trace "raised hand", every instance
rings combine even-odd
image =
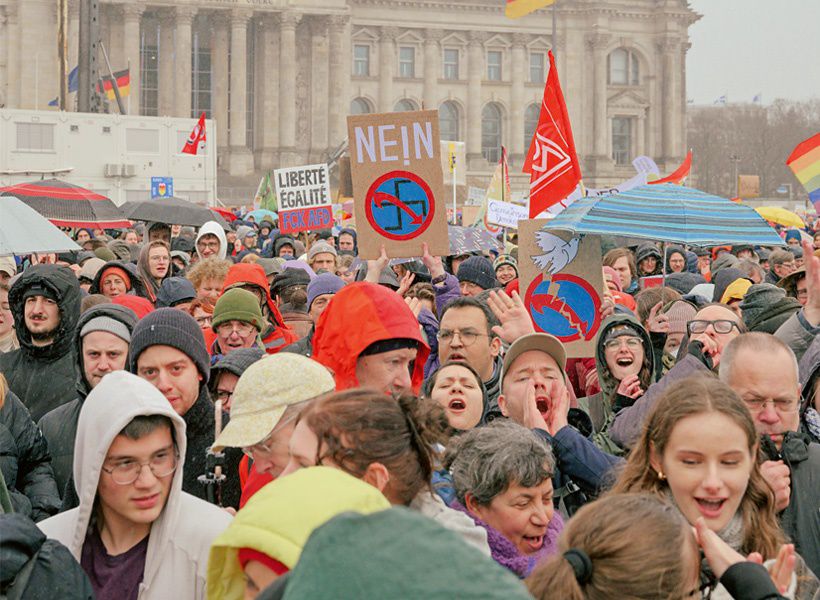
[[[649,332],[668,333],[670,328],[669,318],[668,315],[659,312],[662,307],[662,302],[659,302],[651,308],[650,313],[647,319],[647,328]]]
[[[817,326],[820,322],[820,259],[814,255],[814,249],[811,243],[807,241],[802,242],[804,261],[804,266],[806,274],[807,295],[808,297],[803,310],[805,319],[812,325]]]
[[[773,461],[767,460],[760,464],[761,473],[766,481],[774,492],[776,501],[775,505],[778,512],[782,511],[788,506],[790,499],[790,468],[781,461]]]
[[[405,295],[412,285],[415,279],[415,275],[412,271],[407,271],[402,278],[398,289],[397,293],[403,297],[406,296]]]
[[[535,332],[530,316],[522,300],[517,292],[513,292],[512,298],[503,291],[492,290],[488,298],[488,304],[501,325],[493,326],[492,331],[505,342],[510,344],[522,336]]]
[[[617,389],[617,393],[632,399],[636,399],[643,395],[644,391],[641,386],[640,380],[637,374],[625,377],[620,383]]]
[[[429,252],[429,246],[425,241],[422,245],[423,250],[422,261],[430,272],[432,280],[445,274],[442,258],[438,256],[432,256]]]
[[[550,404],[550,410],[549,417],[547,421],[548,430],[551,436],[555,436],[564,427],[568,425],[568,413],[570,406],[569,393],[564,382],[557,380],[553,380],[548,391]]]
[[[388,263],[389,259],[384,245],[382,245],[380,249],[380,254],[378,259],[374,260],[367,260],[367,273],[364,280],[369,282],[378,284],[381,272]]]
[[[420,312],[423,307],[420,299],[416,298],[404,298],[404,300],[415,316],[418,319]]]

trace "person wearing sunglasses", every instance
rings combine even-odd
[[[79,506],[43,521],[38,525],[46,536],[65,544],[88,576],[97,598],[154,599],[167,598],[170,589],[177,598],[203,598],[210,544],[232,521],[227,512],[182,491],[183,462],[186,451],[186,424],[160,391],[149,382],[124,371],[116,371],[105,377],[87,396],[78,423],[74,463],[75,484],[80,501]]]
[[[617,413],[610,429],[611,440],[623,448],[630,448],[638,438],[646,418],[663,392],[671,385],[696,374],[716,374],[719,367],[724,349],[733,339],[746,331],[743,321],[732,309],[725,305],[716,303],[707,305],[700,309],[687,324],[686,329],[688,341],[685,352],[681,352],[678,362],[658,382],[654,384],[631,406],[626,407]]]

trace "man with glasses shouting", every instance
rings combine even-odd
[[[761,464],[762,474],[774,491],[782,527],[795,544],[795,550],[815,573],[820,572],[820,445],[811,442],[808,436],[800,431],[800,388],[798,380],[798,363],[792,350],[777,337],[766,333],[754,332],[738,336],[725,347],[719,370],[719,377],[737,393],[749,409],[761,438],[761,448],[768,459]]]
[[[702,373],[710,373],[715,374],[721,362],[724,349],[729,342],[745,331],[742,320],[732,309],[722,304],[711,304],[701,308],[687,325],[688,344],[686,354],[681,357],[673,368],[659,381],[649,387],[641,398],[632,405],[618,412],[610,430],[611,439],[622,448],[630,448],[639,436],[646,416],[650,413],[656,401],[667,387],[688,377]]]
[[[88,395],[79,418],[74,459],[74,472],[80,503],[78,507],[41,522],[39,526],[46,535],[66,545],[87,574],[97,597],[149,600],[167,598],[169,593],[178,598],[204,599],[208,556],[211,543],[227,526],[231,519],[228,513],[182,491],[182,457],[186,452],[186,426],[183,420],[154,386],[130,373],[118,371],[106,376]]]

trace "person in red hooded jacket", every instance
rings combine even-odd
[[[231,266],[224,281],[221,294],[232,288],[241,288],[253,293],[258,297],[263,315],[267,323],[267,327],[260,334],[267,353],[274,354],[286,346],[298,340],[298,336],[285,324],[280,312],[271,297],[266,276],[264,270],[260,265],[253,263],[239,263]],[[211,329],[204,330],[206,347],[212,348],[216,335]]]
[[[430,350],[422,336],[418,320],[401,296],[386,287],[368,282],[358,282],[346,286],[336,294],[318,319],[313,340],[313,359],[328,367],[334,375],[338,391],[358,387],[365,387],[389,393],[401,392],[418,394],[423,378],[423,369]]]

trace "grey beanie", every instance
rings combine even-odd
[[[307,288],[307,306],[309,310],[314,300],[321,295],[334,294],[343,288],[345,284],[341,278],[331,273],[321,273],[310,282]]]
[[[83,326],[80,332],[80,338],[84,337],[88,334],[94,332],[104,332],[112,334],[128,343],[131,343],[131,334],[127,325],[121,321],[108,316],[103,315],[91,319]]]
[[[495,271],[491,262],[483,256],[471,256],[460,264],[457,273],[458,282],[470,282],[475,284],[485,290],[492,289],[499,285],[495,275]]]
[[[172,347],[186,354],[195,364],[203,377],[203,384],[207,384],[210,372],[210,360],[201,328],[192,316],[185,312],[174,308],[159,308],[149,313],[138,322],[132,334],[129,356],[129,367],[131,372],[136,374],[138,358],[143,351],[149,347],[157,345],[164,345]]]
[[[737,257],[730,253],[726,252],[719,255],[712,263],[710,269],[713,276],[721,270],[727,268],[737,268],[739,264]]]
[[[774,333],[793,313],[798,311],[801,307],[796,299],[786,297],[786,291],[770,283],[753,284],[748,290],[740,304],[744,323],[749,331],[759,331]]]

